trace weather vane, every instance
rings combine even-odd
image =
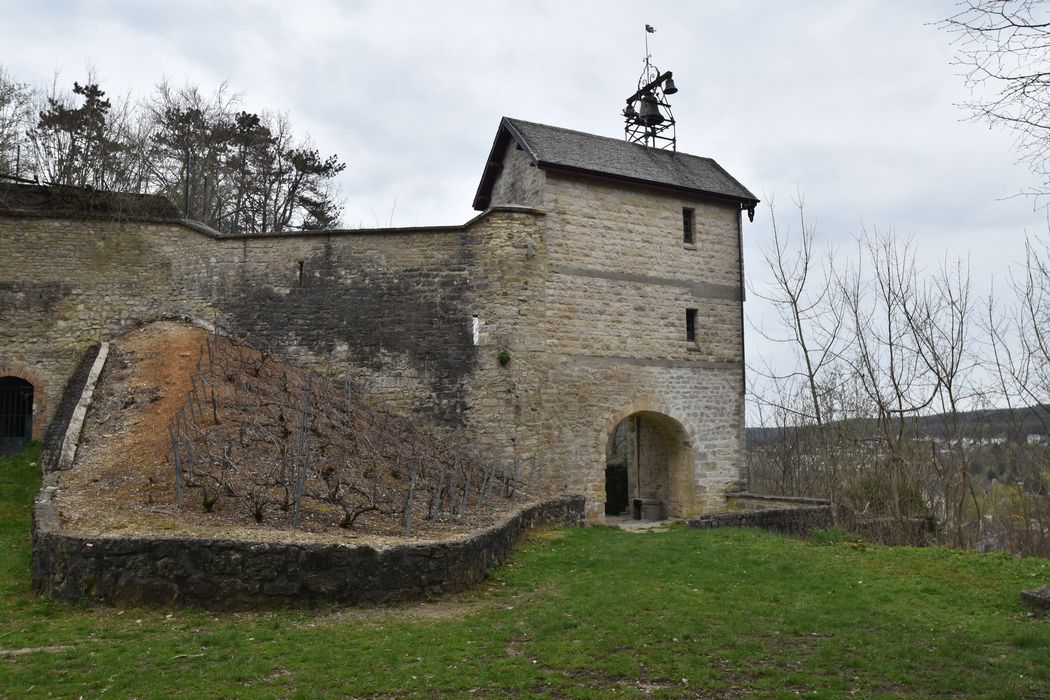
[[[677,92],[671,72],[661,73],[657,67],[652,64],[648,44],[648,35],[656,31],[651,25],[645,24],[645,50],[644,69],[639,79],[637,91],[626,99],[626,106],[622,113],[625,119],[625,137],[628,142],[640,143],[650,147],[676,150],[675,121],[666,97]]]

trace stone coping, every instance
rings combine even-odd
[[[86,393],[88,382],[97,382],[98,375],[94,372],[99,355],[102,351],[102,343],[96,343],[88,348],[67,383],[41,441],[42,460],[42,470],[46,473],[59,469],[63,462],[63,450],[70,438],[71,424],[75,418],[79,407],[84,406],[84,412],[80,417],[72,449],[74,453],[82,426],[83,418],[90,403],[90,398],[93,393]],[[72,462],[65,462],[66,468]]]
[[[414,600],[467,589],[504,562],[526,531],[545,524],[582,525],[586,500],[581,496],[562,497],[524,506],[501,523],[458,539],[377,546],[366,544],[269,542],[221,538],[112,536],[97,537],[62,531],[54,503],[56,475],[49,475],[35,502],[33,516],[31,584],[34,592],[62,601],[107,605],[191,605],[211,609],[235,610],[307,606],[322,603],[381,603]]]
[[[131,214],[123,215],[95,215],[55,212],[45,215],[27,210],[0,208],[0,218],[23,219],[71,220],[98,223],[175,225],[215,239],[235,240],[321,237],[332,236],[353,236],[401,234],[453,233],[466,231],[479,222],[497,213],[522,214],[539,217],[547,215],[545,210],[521,205],[498,205],[486,209],[462,224],[435,225],[404,227],[374,227],[304,230],[293,229],[281,231],[251,232],[236,233],[219,231],[206,224],[188,218],[145,216]]]
[[[60,471],[68,470],[72,465],[75,459],[88,409],[91,405],[95,388],[108,357],[109,349],[109,342],[101,342],[98,350],[89,370],[86,380],[71,416],[60,444],[60,453],[58,457],[56,468]]]
[[[743,500],[751,500],[761,502],[794,503],[808,505],[830,505],[830,501],[827,499],[808,497],[781,495],[743,491],[734,493],[727,494],[728,498]]]

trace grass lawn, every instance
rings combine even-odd
[[[329,608],[309,611],[221,614],[182,609],[81,609],[34,598],[28,591],[30,506],[39,482],[39,453],[33,448],[0,462],[0,697],[47,697],[533,697],[857,697],[944,696],[1030,698],[1050,696],[1050,619],[1030,618],[1018,602],[1018,590],[1050,582],[1050,561],[950,551],[804,542],[759,531],[674,528],[667,532],[637,534],[606,528],[549,530],[533,536],[509,563],[473,592],[447,600],[380,609]]]

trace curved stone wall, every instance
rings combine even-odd
[[[84,601],[106,605],[192,605],[212,609],[241,609],[301,606],[325,602],[352,603],[377,603],[412,600],[462,590],[484,579],[487,574],[506,560],[513,547],[529,529],[546,524],[582,524],[585,508],[583,496],[563,497],[525,507],[500,524],[463,539],[374,547],[367,545],[277,543],[222,539],[115,537],[95,537],[61,532],[52,499],[57,475],[48,475],[34,507],[33,550],[31,578],[33,591],[66,602]]]

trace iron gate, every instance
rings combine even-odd
[[[17,450],[32,438],[33,386],[22,378],[8,376],[0,378],[0,451],[10,451]]]

